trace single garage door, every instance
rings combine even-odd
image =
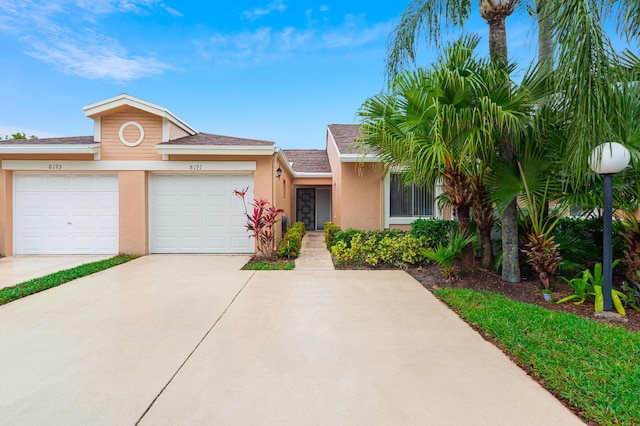
[[[16,254],[118,254],[118,179],[116,173],[45,173],[15,172],[14,177],[14,250]]]
[[[155,173],[150,176],[149,188],[150,240],[150,252],[155,253],[254,253],[254,243],[245,227],[246,219],[241,200],[234,195],[233,191],[253,186],[253,174],[171,174]],[[252,193],[247,193],[247,200],[253,201]]]

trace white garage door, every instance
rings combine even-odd
[[[155,253],[254,253],[254,243],[245,227],[246,219],[241,200],[234,195],[233,191],[253,186],[253,176],[249,174],[165,174],[157,173],[150,176],[149,190],[150,238],[150,252]],[[247,201],[253,201],[252,193],[247,193]]]
[[[15,172],[14,177],[14,250],[16,254],[118,254],[118,184],[117,173],[41,173]]]

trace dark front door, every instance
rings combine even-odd
[[[308,230],[315,230],[316,228],[315,220],[316,188],[298,188],[296,194],[296,221],[302,221]]]

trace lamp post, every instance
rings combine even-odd
[[[612,176],[626,168],[630,160],[630,152],[622,145],[615,142],[609,142],[597,146],[593,151],[589,158],[589,164],[592,170],[597,173],[603,175],[604,181],[604,201],[603,224],[603,311],[612,311],[612,202]]]

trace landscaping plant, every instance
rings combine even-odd
[[[595,263],[593,275],[588,268],[570,280],[560,276],[569,286],[573,288],[574,293],[561,299],[555,303],[559,304],[574,300],[574,304],[581,304],[586,301],[594,303],[594,308],[597,313],[603,311],[604,298],[603,291],[604,275],[603,277],[602,263]],[[627,315],[622,302],[628,299],[626,294],[613,288],[612,291],[612,301],[616,311],[622,315]],[[619,263],[618,259],[613,262],[613,268]]]
[[[522,251],[528,256],[527,262],[531,265],[538,274],[544,289],[547,293],[550,289],[550,277],[554,275],[558,267],[563,262],[559,252],[559,244],[555,243],[554,237],[551,233],[553,229],[558,222],[561,215],[554,218],[548,214],[545,214],[545,208],[550,178],[548,176],[543,194],[540,198],[535,198],[529,189],[522,166],[518,163],[525,192],[525,202],[529,215],[531,229],[526,236],[527,240],[525,247]]]
[[[245,215],[247,218],[247,223],[246,228],[255,239],[258,250],[265,258],[271,260],[274,258],[275,234],[273,228],[278,220],[278,215],[284,212],[284,209],[279,209],[274,206],[268,201],[264,199],[259,200],[255,198],[253,203],[249,203],[253,208],[251,213],[248,212],[247,205],[245,198],[248,188],[241,190],[234,190],[234,194],[242,199]]]
[[[296,258],[300,255],[300,251],[303,237],[306,232],[306,229],[303,222],[296,222],[288,229],[280,243],[276,254],[278,257],[292,259]]]
[[[640,270],[640,225],[635,215],[635,212],[624,211],[624,221],[622,221],[622,228],[619,233],[625,244],[622,261],[626,268],[625,276],[628,280],[633,281],[639,277],[635,274]]]
[[[330,250],[333,244],[335,236],[336,233],[342,231],[340,227],[336,225],[332,222],[326,222],[324,225],[324,235],[326,247]]]
[[[431,248],[422,249],[422,255],[433,261],[442,267],[442,275],[448,280],[456,278],[455,266],[453,264],[454,260],[460,256],[462,249],[475,241],[475,235],[468,235],[461,232],[453,231],[449,237],[446,246],[439,242],[435,249]]]

